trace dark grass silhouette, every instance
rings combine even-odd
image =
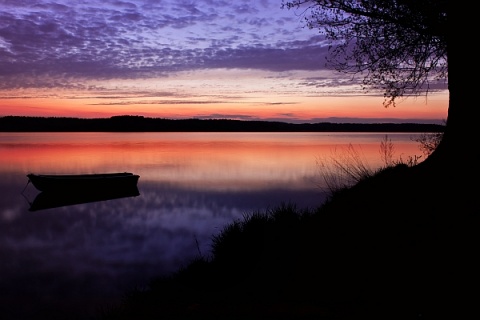
[[[211,257],[200,257],[173,275],[153,281],[148,289],[129,292],[122,305],[103,312],[102,319],[438,319],[442,318],[459,319],[471,318],[476,311],[478,280],[479,209],[472,190],[464,184],[467,171],[443,172],[425,165],[408,166],[404,164],[395,164],[359,181],[352,186],[333,191],[328,201],[318,208],[310,210],[299,210],[293,205],[287,204],[263,213],[254,213],[226,227],[222,233],[214,238]]]

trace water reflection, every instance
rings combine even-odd
[[[68,190],[60,192],[48,191],[40,192],[30,204],[29,211],[35,211],[61,207],[94,202],[116,199],[122,198],[139,196],[138,187],[134,187],[115,189],[95,190],[92,192],[88,190]]]
[[[18,319],[18,311],[25,312],[24,306],[28,304],[35,315],[42,309],[51,320],[55,314],[61,315],[63,307],[67,313],[73,310],[94,314],[99,306],[118,301],[119,296],[134,286],[146,284],[151,277],[172,272],[198,255],[209,255],[211,235],[218,233],[226,224],[255,208],[265,208],[278,201],[289,200],[313,204],[320,199],[318,191],[294,192],[280,188],[266,191],[262,194],[246,191],[237,192],[182,189],[169,184],[165,185],[142,181],[139,185],[140,196],[28,212],[29,204],[20,196],[21,184],[17,184],[15,188],[1,191],[11,200],[1,213],[0,234],[1,243],[0,254],[2,276],[0,280],[2,314],[14,313],[13,319]]]
[[[99,306],[119,301],[125,291],[137,285],[145,285],[151,277],[173,272],[199,254],[208,255],[213,234],[220,232],[225,225],[247,213],[273,207],[283,202],[294,202],[300,207],[312,207],[321,203],[325,196],[322,189],[318,187],[319,175],[316,159],[323,154],[330,154],[332,149],[349,143],[360,144],[367,159],[378,162],[378,148],[382,135],[280,134],[175,134],[155,133],[113,134],[109,133],[63,134],[17,134],[1,133],[0,138],[0,171],[2,175],[0,186],[0,310],[1,319],[18,319],[33,318],[64,319],[65,315],[75,313],[81,319],[96,313]],[[29,203],[24,197],[35,200],[39,193],[31,185],[26,188],[26,173],[90,173],[133,171],[141,176],[138,185],[138,195],[58,207],[31,212]],[[398,154],[418,154],[418,148],[410,139],[410,135],[392,135]]]

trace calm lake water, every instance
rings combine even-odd
[[[323,174],[328,171],[332,158],[342,160],[349,145],[353,146],[365,163],[374,169],[383,165],[380,154],[380,144],[385,137],[385,133],[0,133],[0,275],[0,319],[64,319],[67,314],[82,320],[96,314],[103,306],[118,302],[124,293],[136,286],[145,286],[152,277],[170,274],[200,254],[208,256],[212,237],[234,220],[254,211],[264,211],[284,203],[295,203],[299,208],[319,206],[325,198]],[[140,175],[137,196],[31,211],[29,206],[39,193],[28,181],[26,173],[96,173],[125,171]],[[419,134],[405,133],[387,133],[394,146],[394,159],[420,155],[419,144],[411,139]]]

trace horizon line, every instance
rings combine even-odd
[[[222,118],[216,117],[207,117],[203,116],[199,117],[177,118],[156,117],[130,114],[121,114],[102,117],[91,117],[69,116],[50,116],[8,115],[0,116],[0,118],[12,117],[35,118],[59,118],[82,119],[88,120],[101,119],[109,119],[117,117],[136,117],[177,121],[188,120],[222,120],[233,121],[256,122],[276,122],[296,124],[336,123],[340,124],[343,123],[363,124],[388,123],[400,123],[434,124],[445,125],[445,119],[433,119],[411,118],[370,118],[348,117],[335,117],[315,118],[307,120],[305,119],[292,119],[270,118],[263,119],[261,118],[253,118],[241,119],[233,117],[232,118],[226,117]]]

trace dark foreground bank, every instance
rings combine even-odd
[[[458,174],[425,167],[400,164],[383,170],[371,177],[363,179],[352,187],[336,190],[325,204],[318,208],[307,211],[299,211],[291,204],[263,213],[255,213],[230,225],[214,240],[211,257],[200,257],[185,268],[170,277],[153,280],[149,288],[130,292],[122,305],[105,309],[100,318],[104,320],[125,319],[433,319],[446,318],[463,319],[477,315],[478,264],[476,255],[479,241],[479,209],[471,188],[467,188],[463,179]]]

